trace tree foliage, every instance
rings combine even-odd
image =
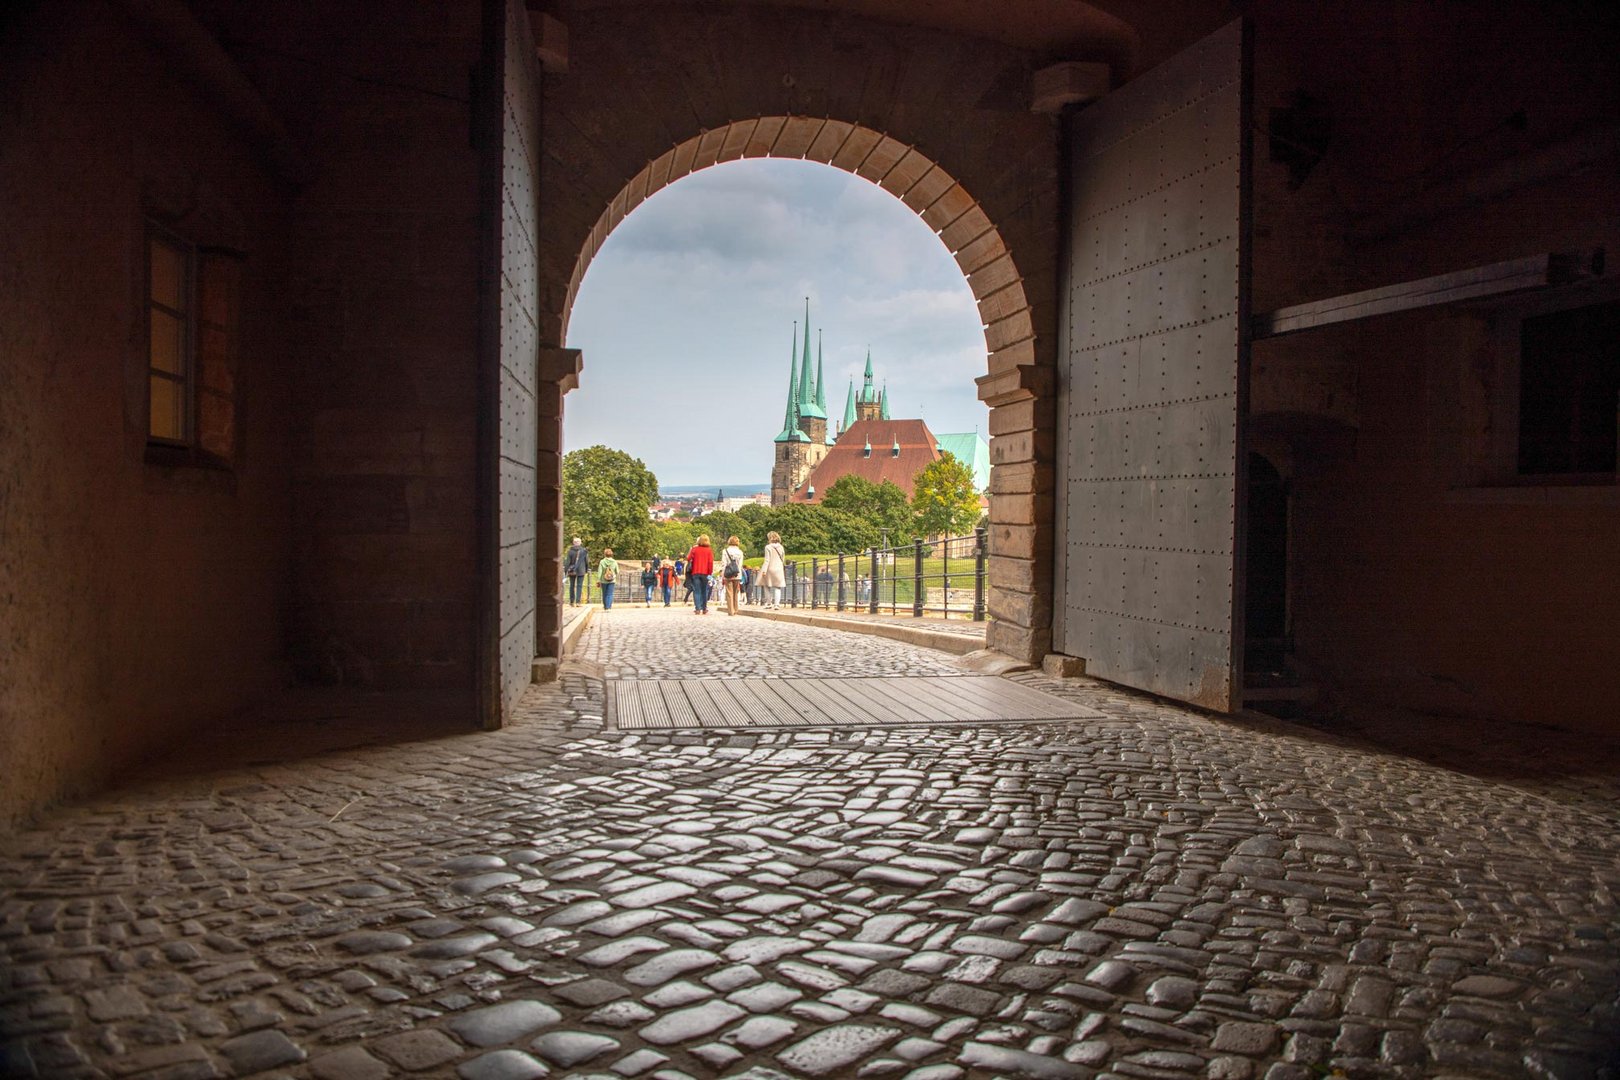
[[[877,485],[861,476],[848,474],[835,481],[821,497],[820,504],[828,509],[843,512],[867,522],[880,531],[887,530],[891,544],[898,544],[907,539],[911,530],[911,511],[903,490],[887,479]]]
[[[642,461],[616,449],[598,445],[566,453],[563,463],[563,513],[565,537],[580,536],[596,558],[604,546],[612,546],[617,557],[642,558],[650,556],[654,532],[647,510],[657,496],[657,480]]]
[[[809,554],[852,553],[868,549],[878,543],[878,530],[868,522],[847,513],[817,505],[791,503],[769,509],[759,528],[761,541],[768,531],[778,531],[788,555]]]
[[[670,520],[653,523],[651,527],[651,544],[648,555],[672,559],[684,557],[694,544],[697,532],[690,523]]]
[[[689,526],[694,537],[700,533],[708,533],[716,550],[724,547],[729,536],[737,534],[746,551],[755,552],[759,546],[753,542],[754,527],[739,513],[722,510],[717,510],[693,519]]]
[[[945,452],[939,459],[929,464],[916,475],[911,506],[915,530],[922,536],[958,535],[965,534],[976,524],[980,515],[980,507],[971,469],[952,454]]]

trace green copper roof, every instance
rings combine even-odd
[[[854,384],[851,378],[849,385],[841,430],[847,431],[856,421],[856,404]]]
[[[861,404],[869,404],[876,401],[876,392],[873,385],[873,371],[870,350],[868,349],[866,359],[863,386],[858,399]]]
[[[970,469],[973,475],[975,490],[981,492],[987,489],[989,483],[990,463],[988,443],[976,432],[935,435],[940,451],[950,453]]]
[[[797,393],[797,380],[796,375],[797,355],[790,355],[790,377],[784,427],[773,441],[778,443],[793,442],[809,442],[808,437],[798,428]],[[790,353],[797,349],[797,328],[795,324],[790,346]]]
[[[816,400],[816,388],[812,378],[811,367],[809,317],[809,302],[807,297],[806,302],[806,318],[803,339],[803,347],[800,359],[797,399],[799,418],[804,419],[815,418],[826,419],[825,409],[818,406]]]
[[[880,396],[881,407],[880,410],[880,419],[885,420],[891,419],[888,395],[887,397],[886,382]]]
[[[824,415],[826,414],[826,403],[824,377],[822,341],[821,332],[818,328],[817,337],[817,356],[815,402]]]

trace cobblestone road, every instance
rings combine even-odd
[[[658,1077],[1198,1077],[1291,1080],[1322,1076],[1586,1077],[1613,1074],[1620,964],[1620,839],[1612,778],[1579,783],[1518,777],[1467,774],[1292,727],[1215,720],[1089,682],[1018,678],[1105,712],[1106,720],[973,728],[619,736],[601,731],[602,683],[575,670],[530,694],[513,728],[147,781],[55,813],[0,849],[0,999],[4,1075],[154,1077]],[[580,645],[585,669],[657,674],[941,674],[957,670],[947,657],[880,639],[747,619],[621,610],[596,618]]]

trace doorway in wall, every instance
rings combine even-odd
[[[1245,673],[1251,683],[1255,675],[1282,675],[1289,651],[1288,624],[1288,551],[1289,497],[1286,483],[1278,469],[1263,454],[1252,452],[1248,456],[1248,478],[1247,491],[1248,525],[1245,549]]]

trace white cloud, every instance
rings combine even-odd
[[[638,207],[609,238],[587,273],[570,320],[569,343],[586,354],[582,383],[568,398],[564,439],[571,448],[605,442],[643,458],[663,482],[764,483],[770,479],[772,438],[782,424],[792,323],[803,318],[804,296],[812,299],[812,344],[822,329],[829,413],[840,414],[849,379],[859,380],[869,345],[879,379],[887,379],[897,415],[922,413],[936,431],[984,429],[985,409],[976,401],[972,379],[984,371],[984,338],[970,290],[939,239],[901,202],[869,182],[812,162],[757,160],[717,166],[681,180]]]

